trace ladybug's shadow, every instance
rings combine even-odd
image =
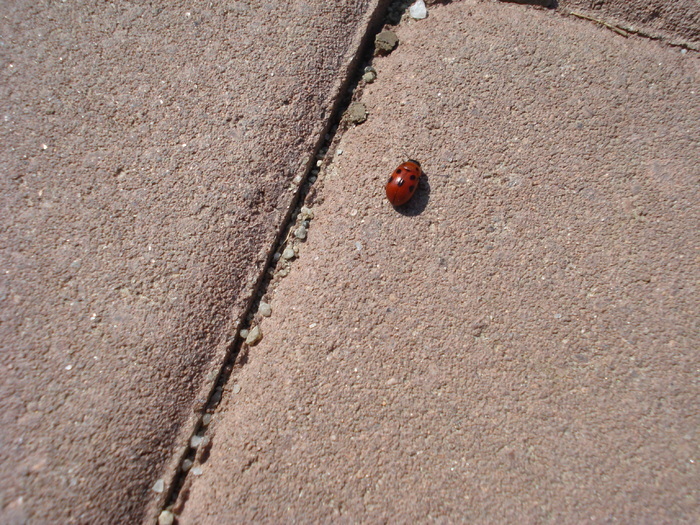
[[[428,175],[423,171],[419,180],[419,185],[413,197],[405,204],[395,207],[395,210],[399,213],[405,216],[416,216],[421,214],[426,208],[430,198],[430,187]]]

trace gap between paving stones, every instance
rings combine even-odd
[[[362,87],[360,83],[365,65],[371,62],[375,37],[386,23],[392,10],[407,2],[400,0],[391,2],[387,0],[378,4],[376,12],[371,16],[368,28],[350,65],[346,77],[337,94],[328,123],[322,132],[287,212],[285,219],[268,254],[264,269],[259,277],[246,312],[239,324],[220,371],[215,380],[199,421],[179,458],[177,471],[170,483],[162,510],[168,512],[176,505],[184,506],[181,496],[190,472],[195,475],[199,466],[207,460],[212,442],[207,435],[207,428],[220,401],[234,369],[245,364],[249,347],[255,345],[257,341],[247,345],[246,336],[259,310],[262,299],[266,297],[278,279],[285,277],[286,273],[276,271],[285,258],[281,256],[285,248],[291,248],[295,233],[302,222],[313,220],[313,212],[304,205],[315,200],[314,185],[318,177],[333,159],[336,147],[343,133],[350,124],[344,116],[349,105],[361,96]],[[155,483],[164,485],[162,478]],[[297,240],[304,243],[305,237]]]
[[[624,21],[613,21],[604,16],[599,17],[593,16],[585,12],[569,9],[561,9],[560,12],[564,17],[574,17],[603,27],[626,38],[634,36],[662,43],[674,47],[678,47],[684,50],[690,50],[699,51],[700,48],[685,40],[671,41],[660,35],[655,35],[650,32],[630,24]]]
[[[569,7],[578,5],[574,2],[563,0],[498,0],[507,3],[514,3],[526,6],[546,9],[555,11],[565,17],[573,17],[588,21],[614,32],[626,38],[634,35],[643,38],[664,43],[671,46],[689,50],[700,51],[700,47],[685,39],[681,38],[669,39],[668,35],[654,33],[652,29],[640,27],[627,20],[611,17],[610,13],[586,9],[584,5],[577,8]]]

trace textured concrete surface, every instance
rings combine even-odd
[[[1,523],[132,523],[156,515],[251,294],[316,146],[377,1],[251,2],[204,3],[6,2],[0,9],[2,188],[0,258],[2,262],[0,339],[3,355],[0,386]]]
[[[698,292],[700,115],[697,56],[655,41],[624,37],[590,22],[520,5],[468,1],[433,6],[426,21],[404,23],[397,31],[401,43],[390,56],[373,61],[379,77],[360,97],[370,113],[367,122],[344,133],[332,161],[322,173],[310,203],[316,217],[287,278],[277,278],[269,296],[273,316],[260,320],[265,338],[241,357],[209,429],[211,448],[188,480],[176,509],[182,523],[293,522],[549,522],[698,523]],[[384,184],[391,170],[408,156],[420,160],[428,176],[407,208],[395,210],[385,201]]]
[[[359,99],[369,110],[368,122],[347,132],[310,197],[316,216],[287,278],[276,277],[270,290],[271,319],[256,318],[266,334],[260,346],[244,350],[231,380],[176,507],[183,523],[258,520],[405,520],[698,522],[698,507],[698,225],[698,57],[664,43],[699,49],[699,9],[696,1],[559,0],[558,11],[489,2],[431,2],[428,20],[403,24],[395,54],[374,61],[380,77]],[[12,1],[0,7],[1,180],[0,233],[0,425],[0,523],[150,523],[160,508],[295,193],[378,1],[333,1],[120,4]],[[384,201],[383,185],[390,171],[409,155],[422,161],[428,176],[412,204],[396,212]],[[660,41],[616,35],[609,27],[636,30]],[[564,15],[576,9],[610,27]]]

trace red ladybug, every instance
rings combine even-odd
[[[409,160],[399,165],[391,175],[386,185],[386,196],[393,206],[400,206],[409,201],[415,192],[422,172],[419,161]]]

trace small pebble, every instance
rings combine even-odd
[[[191,471],[193,475],[198,476],[202,474],[202,468],[198,466],[199,467],[193,467]]]
[[[258,343],[262,338],[262,332],[259,326],[255,326],[255,327],[251,329],[245,341],[250,347]]]
[[[163,510],[160,514],[158,518],[158,525],[173,525],[174,521],[174,515],[172,512],[167,510]]]
[[[371,70],[369,71],[366,70],[362,77],[363,80],[367,83],[373,83],[377,76],[376,71]]]
[[[204,414],[202,418],[202,424],[203,426],[207,426],[210,424],[212,417],[212,415],[210,414]]]
[[[181,470],[184,472],[188,472],[191,468],[194,462],[190,459],[184,459],[181,465]]]
[[[302,219],[312,219],[314,218],[314,214],[313,210],[305,206],[302,206],[300,213],[302,217]]]
[[[306,239],[307,234],[307,230],[304,226],[300,226],[295,232],[295,237],[296,237],[301,240],[302,240]]]
[[[424,0],[418,0],[412,4],[409,9],[409,15],[413,18],[417,20],[424,19],[427,17],[427,9]]]
[[[301,183],[302,179],[303,178],[299,175],[298,175],[294,177],[293,182],[295,185],[299,185]]]
[[[273,261],[276,262],[280,259],[281,255],[279,252],[275,252],[273,256]]]
[[[398,43],[398,37],[393,31],[385,30],[376,35],[375,40],[375,55],[386,55],[395,49]]]
[[[350,122],[356,124],[364,123],[367,119],[367,113],[366,106],[362,103],[358,102],[354,102],[349,105],[347,112],[347,117]]]
[[[289,260],[290,259],[294,258],[296,254],[293,248],[288,246],[289,247],[286,247],[282,254],[282,258]]]
[[[190,444],[191,448],[197,449],[195,448],[197,448],[201,445],[204,440],[204,436],[200,436],[196,435],[191,437]]]
[[[245,329],[242,329],[240,332],[240,337],[244,339],[246,339],[249,333],[249,330]]]
[[[289,273],[289,269],[285,268],[282,268],[278,273],[279,276],[282,277],[286,277]]]
[[[233,389],[232,387],[232,392],[235,394],[237,394],[241,392],[241,386],[238,384],[234,384]]]
[[[312,175],[308,178],[309,183],[312,184],[316,182],[317,178],[316,176]]]
[[[152,490],[157,493],[162,493],[164,490],[165,485],[164,484],[164,480],[162,479],[158,479],[154,484],[152,487]]]
[[[341,155],[343,154],[343,150],[342,149],[338,149],[336,153],[338,154],[336,155]]]
[[[270,317],[271,315],[271,306],[267,303],[261,302],[258,309],[259,313],[264,317]]]

